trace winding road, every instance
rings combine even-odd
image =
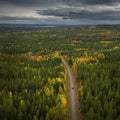
[[[75,87],[75,78],[74,77],[71,69],[65,60],[63,58],[63,63],[65,66],[67,72],[69,85],[69,92],[68,90],[69,94],[69,100],[70,104],[69,102],[70,106],[69,104],[70,108],[70,120],[80,120],[78,116],[79,116],[77,110],[78,112],[77,108],[78,110],[77,105],[76,100],[77,102],[76,98]]]

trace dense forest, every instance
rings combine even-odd
[[[67,80],[66,71],[61,58],[64,57],[71,67],[75,75],[76,79],[77,88],[79,104],[80,111],[82,114],[84,120],[119,120],[120,118],[120,53],[120,26],[84,26],[80,27],[61,27],[49,28],[41,29],[39,28],[29,31],[23,28],[13,28],[1,27],[0,30],[0,119],[4,120],[68,120],[69,118],[69,111],[68,106],[69,106],[67,94]]]

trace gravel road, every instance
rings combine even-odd
[[[72,70],[71,69],[65,60],[63,58],[63,62],[66,68],[67,73],[69,82],[69,97],[70,101],[69,99],[70,105],[70,120],[78,120],[77,115],[77,111],[76,102],[76,98],[75,94],[76,96],[75,91],[75,84],[74,86],[75,82],[75,79],[72,73]]]

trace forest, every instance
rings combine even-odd
[[[67,78],[66,71],[65,67],[62,62],[62,58],[63,56],[70,66],[76,78],[77,91],[79,104],[79,108],[82,115],[83,120],[120,120],[120,53],[120,25],[108,25],[104,26],[89,26],[67,27],[61,27],[45,28],[43,29],[39,28],[31,30],[24,28],[24,27],[19,30],[19,28],[13,28],[1,27],[0,30],[0,119],[3,120],[69,120],[69,107]]]

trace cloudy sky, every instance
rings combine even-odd
[[[120,0],[0,0],[0,24],[17,23],[37,24],[120,24]]]

